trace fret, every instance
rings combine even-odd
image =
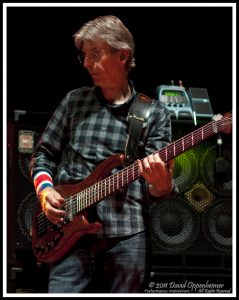
[[[87,207],[90,205],[92,197],[93,191],[93,186],[92,186],[88,188],[88,194],[87,203]]]
[[[106,178],[105,181],[105,196],[109,195],[108,194],[108,178]]]
[[[92,202],[92,200],[94,196],[94,185],[90,187],[89,190],[89,196],[87,204],[89,206]]]
[[[98,196],[98,191],[97,184],[99,183],[94,183],[96,184],[92,185],[92,189],[90,198],[90,202],[89,203],[91,204],[95,202],[96,202],[96,200]]]
[[[106,193],[106,197],[110,192],[110,187],[109,178],[106,178],[106,188],[107,186]]]
[[[86,208],[87,207],[86,203],[87,205],[87,194],[88,196],[87,191],[86,189],[84,192],[84,197],[83,208]]]
[[[119,173],[118,171],[115,175],[115,181],[116,181],[115,185],[117,190],[121,189],[120,188],[120,180]]]
[[[88,192],[87,195],[87,204],[86,202],[87,208],[89,206],[92,193],[92,186],[88,188],[87,191]]]
[[[96,194],[96,187],[95,183],[92,187],[91,196],[90,194],[89,204],[93,204],[91,203],[95,202]]]
[[[123,170],[122,171],[122,186],[126,185],[125,184],[125,174]]]
[[[70,203],[69,201],[70,205],[69,209],[68,212],[69,210],[69,215],[68,216],[72,219],[73,214],[74,210],[74,200],[73,196],[70,196]]]
[[[104,181],[104,198],[106,195],[107,187],[106,182],[106,178]]]
[[[86,208],[88,203],[89,192],[89,188],[88,187],[85,191],[84,204],[84,208]]]
[[[134,169],[134,179],[137,178],[141,177],[140,176],[140,172],[138,166],[136,165]],[[136,172],[136,176],[135,174]]]
[[[110,193],[109,191],[110,194],[114,192],[115,191],[114,184],[114,175],[112,175],[112,177],[111,175],[109,179],[110,181]]]
[[[108,184],[108,196],[111,192],[110,187],[111,189],[110,184],[110,178],[107,178]]]
[[[213,122],[212,125],[213,132],[216,133],[218,132],[217,125],[217,123],[215,122]]]
[[[103,187],[101,180],[99,183],[99,198],[101,199],[103,196],[102,186]]]
[[[108,178],[104,179],[104,184],[105,182],[104,187],[104,197],[107,196],[107,190],[108,188],[107,183],[107,179]]]
[[[97,184],[97,200],[100,200],[101,198],[101,185],[99,181]]]
[[[89,205],[94,201],[95,195],[95,185],[92,185],[90,191],[90,199],[89,197],[88,205]]]
[[[79,211],[83,210],[82,209],[83,203],[82,204],[84,197],[83,196],[83,192],[82,190],[79,194],[79,199],[78,203]]]
[[[194,143],[194,138],[192,133],[191,135],[191,144],[193,147]]]
[[[117,188],[120,189],[121,187],[121,175],[119,171],[117,174]]]
[[[100,187],[101,194],[101,198],[105,197],[104,196],[104,181],[101,181],[100,183],[101,189]]]
[[[81,209],[81,196],[80,198],[81,194],[82,193],[78,193],[77,196],[77,211],[80,211]]]
[[[98,183],[95,183],[94,186],[94,197],[93,201],[94,203],[97,202],[98,198]]]
[[[122,187],[140,177],[139,169],[136,162],[134,163],[106,178],[105,178],[68,199],[65,209],[70,217],[76,213],[88,207],[92,204],[99,201],[106,196],[111,194]],[[165,162],[166,162],[189,149],[200,142],[216,133],[225,127],[227,125],[217,121],[213,121],[208,124],[181,138],[175,141],[163,148],[158,151],[160,158]],[[232,123],[229,117],[226,124]]]
[[[189,139],[185,139],[186,150],[187,149],[191,146],[191,144]]]
[[[119,177],[117,172],[116,174],[116,184],[118,190],[119,188]]]
[[[72,195],[70,198],[70,205],[71,203],[69,211],[70,213],[70,218],[71,220],[74,214],[73,213],[74,210],[73,209],[74,205],[73,207],[74,201],[74,199]]]
[[[70,219],[72,219],[72,197],[71,195],[69,199],[68,197],[66,212],[67,217]]]
[[[109,178],[106,179],[107,183],[107,186],[106,195],[109,195],[110,193],[110,183]]]
[[[77,207],[77,197],[73,197],[73,203],[72,212],[73,216],[78,212]]]
[[[101,191],[101,186],[99,181],[97,184],[98,188],[97,186],[97,189],[98,190],[97,197],[98,195],[97,200],[99,200],[101,199],[100,195]]]
[[[165,161],[167,161],[173,158],[174,156],[174,144],[173,146],[174,143],[170,144],[169,144],[167,148],[167,160]]]
[[[97,187],[97,183],[96,182],[93,186],[93,197],[91,199],[91,203],[95,203],[97,198],[98,192],[96,191],[98,191]]]
[[[181,139],[179,142],[175,141],[174,144],[174,149],[175,149],[174,153],[174,157],[175,157],[179,154],[177,153],[181,153],[182,152]]]
[[[118,189],[117,178],[117,174],[114,174],[113,177],[113,182],[112,180],[113,184],[114,191],[117,191]]]
[[[167,149],[169,148],[165,148],[165,162],[169,161],[168,160],[168,153]]]
[[[82,201],[83,196],[81,191],[79,194],[79,196],[78,201],[79,199],[78,204],[78,210],[81,211],[82,209],[82,203],[83,199]]]
[[[88,189],[85,190],[84,204],[84,208],[88,207],[87,206],[88,200]]]
[[[135,178],[135,171],[133,167],[133,166],[132,164],[130,172],[131,174],[132,180],[136,179]]]

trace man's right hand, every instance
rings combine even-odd
[[[39,200],[41,204],[42,210],[50,221],[55,224],[62,223],[64,219],[65,211],[61,209],[64,203],[64,199],[54,188],[50,187],[47,187],[41,191],[38,196]]]

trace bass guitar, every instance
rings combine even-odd
[[[56,186],[55,189],[62,195],[65,200],[64,207],[65,213],[64,222],[58,225],[56,225],[50,222],[40,208],[39,209],[33,219],[32,230],[32,245],[34,254],[39,262],[52,263],[62,258],[84,234],[94,234],[103,226],[98,222],[88,223],[86,209],[96,204],[109,195],[119,190],[140,177],[137,161],[110,176],[110,174],[113,169],[120,166],[124,161],[124,154],[114,154],[95,168],[91,175],[81,182],[76,184],[68,184]],[[198,144],[203,141],[220,132],[229,133],[232,127],[232,113],[227,113],[212,121],[181,138],[171,143],[158,151],[160,157],[165,163]]]

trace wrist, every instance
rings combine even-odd
[[[148,190],[150,195],[154,197],[162,197],[167,195],[170,194],[171,190],[172,192],[172,186],[170,189],[164,190],[159,190],[153,185],[148,183]]]
[[[45,188],[40,191],[38,195],[38,198],[42,208],[43,213],[45,211],[46,201],[46,199],[49,193],[51,193],[53,189],[53,187],[49,186]]]
[[[36,192],[37,196],[39,196],[42,191],[48,187],[53,187],[53,182],[52,178],[49,173],[48,173],[44,171],[39,171],[41,172],[36,173],[33,179]]]

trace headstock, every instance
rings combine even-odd
[[[214,115],[213,120],[216,122],[218,131],[221,132],[228,134],[232,132],[232,113],[230,112],[228,112],[223,115],[223,116],[220,114]]]

